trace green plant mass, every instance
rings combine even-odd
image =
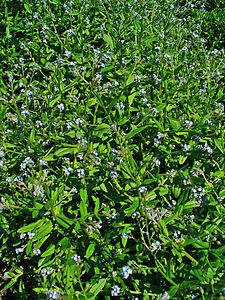
[[[225,118],[224,110],[225,100],[225,1],[182,0],[2,0],[0,4],[0,258],[0,300],[15,299],[108,300],[112,299],[129,300],[167,300],[221,300],[225,299]]]

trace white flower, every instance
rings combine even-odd
[[[147,188],[143,186],[139,187],[139,192],[142,193],[146,193],[147,192]]]
[[[118,173],[115,171],[111,171],[110,176],[112,178],[117,178],[118,177]]]
[[[131,268],[128,266],[126,266],[122,268],[122,274],[125,279],[127,279],[129,276],[130,275],[133,273]]]
[[[22,248],[16,248],[15,250],[16,254],[18,254],[22,252],[23,252],[24,249]]]
[[[128,239],[129,237],[127,232],[123,232],[125,233],[122,233],[122,238]]]
[[[61,113],[65,108],[63,103],[59,104],[57,106],[59,109]]]
[[[188,151],[191,147],[190,145],[185,144],[184,147],[184,151]]]
[[[22,238],[26,237],[26,233],[21,233],[20,235],[20,239],[24,239]]]
[[[69,167],[65,169],[64,172],[65,176],[69,176],[71,171],[74,170],[70,167]]]
[[[41,166],[46,166],[48,163],[46,160],[42,159],[41,158],[39,162]]]
[[[112,287],[111,296],[118,296],[120,292],[120,288],[116,285],[115,285]]]
[[[164,56],[165,59],[170,59],[172,57],[170,55],[166,54]]]
[[[189,129],[193,124],[193,122],[188,120],[185,120],[186,127]]]
[[[73,193],[77,194],[78,192],[76,187],[74,185],[71,190],[71,193]]]
[[[83,120],[79,118],[77,118],[75,122],[77,126],[79,126],[83,124]]]
[[[41,253],[40,249],[34,249],[33,252],[35,255],[40,255]]]
[[[157,158],[153,158],[153,161],[157,167],[158,166],[161,164],[160,160],[156,159]]]
[[[171,168],[170,175],[173,179],[174,178],[176,174],[176,173],[173,168],[172,170]]]
[[[32,239],[35,235],[35,233],[31,232],[27,232],[29,240],[30,239]]]
[[[81,257],[78,255],[76,254],[71,257],[75,262],[79,263],[81,261]]]
[[[195,217],[194,215],[190,215],[190,220],[193,221]]]
[[[71,129],[72,125],[72,122],[70,122],[66,123],[66,125],[68,130]]]
[[[115,271],[113,271],[112,274],[113,277],[116,277],[117,276],[117,272]]]
[[[156,250],[161,248],[159,240],[158,242],[157,240],[154,244],[154,241],[151,245],[151,249],[153,252],[156,251]]]
[[[84,169],[77,169],[76,172],[77,170],[77,174],[79,178],[82,178],[84,175]]]
[[[43,197],[44,195],[44,191],[42,186],[38,184],[34,184],[34,190],[33,194],[36,196],[40,196]]]

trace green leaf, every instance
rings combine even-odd
[[[108,66],[102,69],[101,68],[101,72],[107,72],[115,68],[113,64],[112,66]]]
[[[33,231],[32,230],[41,226],[42,226],[42,225],[44,222],[44,220],[42,219],[34,223],[32,223],[21,228],[16,232],[20,233],[24,233],[29,231]]]
[[[221,197],[225,197],[225,189],[223,190],[219,193],[220,198]]]
[[[119,125],[123,125],[129,121],[130,120],[126,117],[125,117],[120,120],[119,121],[117,124]]]
[[[166,106],[166,103],[164,103],[159,105],[156,107],[156,108],[158,112],[162,111]]]
[[[183,65],[178,66],[174,71],[174,74],[177,75],[183,67]]]
[[[140,31],[142,27],[141,28],[140,21],[136,20],[133,21],[134,26],[137,31]]]
[[[46,289],[44,288],[34,288],[33,291],[35,291],[37,293],[46,293]],[[52,0],[51,2],[53,2]]]
[[[110,126],[107,124],[99,124],[101,125],[97,125],[94,130],[94,135],[100,138],[102,138],[104,134],[109,134],[111,133]]]
[[[30,134],[30,141],[32,145],[34,141],[35,132],[35,130],[33,127]]]
[[[106,279],[104,278],[102,279],[100,279],[98,283],[94,284],[92,288],[89,291],[89,292],[94,294],[93,300],[94,299],[96,299],[96,297],[103,289],[106,283]]]
[[[169,235],[168,231],[166,227],[166,225],[164,221],[164,220],[161,219],[160,222],[163,233],[168,237]]]
[[[211,252],[218,254],[216,255],[220,255],[224,253],[225,253],[225,245],[224,245],[219,248],[210,250],[213,251]]]
[[[95,248],[95,244],[91,244],[87,247],[89,248],[87,249],[85,257],[88,258],[90,258],[94,252]]]
[[[135,212],[139,205],[139,199],[137,198],[135,198],[133,204],[128,208],[124,210],[125,215],[127,216],[131,216],[133,212],[134,213]]]
[[[50,102],[49,106],[50,108],[54,106],[56,103],[56,102],[60,100],[61,96],[60,95],[58,96]]]
[[[173,186],[172,189],[173,195],[174,193],[175,198],[178,198],[181,192],[181,188]]]
[[[5,12],[6,26],[6,37],[8,38],[10,35],[10,19],[8,15],[8,11],[7,6],[5,1]]]
[[[57,159],[55,157],[54,159],[54,154],[51,154],[46,156],[43,158],[47,161],[53,161]]]
[[[69,238],[65,237],[59,242],[59,246],[60,245],[62,250],[66,250],[70,245],[70,243]]]
[[[154,190],[150,192],[146,195],[148,196],[145,198],[149,201],[150,201],[156,198],[157,196],[157,195],[154,191]]]
[[[51,266],[55,260],[55,256],[51,261],[50,258],[51,258],[49,255],[48,257],[42,258],[39,259],[38,263],[38,267],[41,267],[41,270],[43,267],[50,266]]]
[[[33,246],[34,249],[40,249],[40,248],[49,237],[51,235],[47,235],[37,241]]]
[[[180,122],[174,119],[169,118],[169,123],[170,121],[171,126],[175,132],[176,131],[180,128]]]
[[[179,164],[181,165],[185,162],[188,157],[189,156],[179,156]]]
[[[46,60],[42,58],[40,60],[43,66],[45,66],[46,62]]]
[[[175,296],[175,295],[177,292],[179,288],[180,287],[175,286],[171,286],[168,292],[168,293],[170,296],[171,297]]]
[[[88,197],[87,196],[87,190],[85,188],[81,188],[80,191],[80,196],[83,201],[86,202]]]
[[[41,257],[45,257],[49,256],[53,254],[55,249],[55,245],[51,245],[41,256]]]
[[[198,207],[198,203],[194,200],[190,200],[192,201],[188,201],[188,202],[184,204],[184,209],[188,209],[196,207]]]
[[[113,41],[110,35],[104,34],[103,33],[103,38],[106,43],[110,46],[111,52],[114,48]]]
[[[159,195],[162,196],[168,194],[169,190],[168,187],[160,187],[159,191]]]
[[[31,251],[32,247],[32,242],[33,244],[32,240],[29,240],[29,241],[26,247],[26,254],[29,255]]]
[[[30,15],[32,12],[28,4],[24,4],[24,6],[26,10]]]
[[[133,102],[136,95],[136,93],[134,93],[129,96],[128,97],[129,106],[131,106]]]
[[[178,200],[178,206],[185,203],[187,199],[189,194],[189,190],[187,188],[185,191],[184,189]]]
[[[192,289],[198,288],[196,287],[199,285],[199,281],[197,280],[189,280],[191,279],[182,281],[181,286],[182,287],[186,288],[190,288],[191,285]]]
[[[176,132],[176,135],[181,136],[187,136],[188,134],[188,132]]]
[[[106,186],[105,183],[102,183],[100,186],[100,187],[103,191],[107,193],[108,191]]]
[[[66,228],[68,228],[72,225],[74,224],[74,220],[69,218],[63,214],[63,212],[61,213],[57,213],[55,217],[56,217],[56,221],[61,225]]]
[[[69,148],[62,148],[57,150],[54,154],[54,155],[59,156],[63,156],[69,154],[74,154],[75,152],[79,152],[78,151],[77,147],[70,145],[73,147]]]
[[[193,243],[192,244],[193,246],[198,249],[205,249],[209,248],[209,243],[208,242],[204,242],[199,240],[197,240]]]
[[[4,290],[6,290],[13,286],[17,281],[18,280],[18,276],[17,278],[12,279],[9,283],[4,286]]]
[[[206,233],[210,233],[214,232],[215,228],[216,230],[217,228],[222,221],[222,218],[217,218],[213,220],[211,220],[205,224],[207,224],[207,227],[206,225],[205,230],[208,232]]]
[[[202,275],[202,271],[199,269],[193,269],[189,272],[191,273],[198,278],[201,283],[204,283],[205,281],[204,277]]]
[[[124,248],[125,248],[128,240],[129,239],[121,237],[122,241],[122,244]],[[123,233],[127,232],[127,228],[125,227],[123,231]]]
[[[136,175],[138,167],[136,162],[132,156],[128,156],[130,157],[128,158],[132,173],[135,175]]]
[[[99,198],[96,197],[92,195],[93,196],[91,196],[95,204],[94,213],[97,214],[100,206],[100,203]]]
[[[110,130],[110,126],[107,124],[103,123],[103,124],[98,125],[95,127],[95,131],[103,130],[107,129]]]
[[[224,154],[225,153],[224,148],[224,141],[217,139],[216,138],[215,143],[216,147],[220,150],[220,152]]]
[[[142,127],[131,130],[127,135],[125,139],[127,140],[133,137],[141,132],[150,126],[152,125],[148,125],[143,127]]]
[[[82,200],[81,199],[80,205],[80,209],[81,217],[85,217],[87,214],[87,190],[83,188],[81,188],[80,191],[80,196]]]
[[[55,216],[57,223],[63,227],[67,229],[67,228],[71,227],[69,226],[71,225],[61,219],[58,215],[56,216]]]
[[[52,223],[50,220],[46,222],[39,230],[33,238],[34,242],[36,240],[38,240],[44,237],[50,233],[52,231],[53,227]]]
[[[126,86],[131,85],[129,84],[133,83],[134,79],[135,79],[135,75],[130,75],[132,76],[129,76],[126,82]],[[129,101],[129,96],[128,99]],[[130,105],[130,100],[129,103]]]
[[[150,299],[148,294],[147,290],[144,290],[143,296],[143,300],[149,300]]]

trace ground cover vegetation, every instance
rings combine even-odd
[[[225,67],[224,44],[224,1],[172,1],[62,0],[2,0],[0,6],[0,209],[0,287],[2,299],[197,299],[225,299],[225,242],[224,131],[224,81]]]

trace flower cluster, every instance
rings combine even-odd
[[[121,290],[118,286],[119,285],[115,285],[112,287],[111,296],[118,296],[119,295]]]
[[[127,279],[129,276],[130,275],[133,273],[131,268],[128,266],[126,266],[122,268],[122,274],[125,279]]]

